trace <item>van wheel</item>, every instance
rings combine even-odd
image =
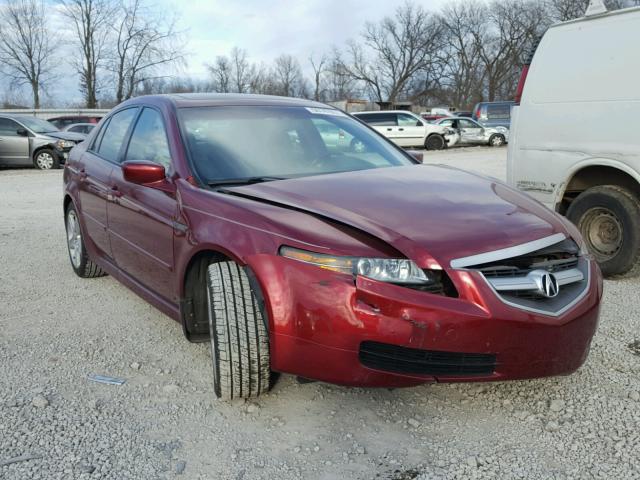
[[[50,149],[43,149],[36,152],[34,156],[34,166],[38,169],[44,170],[55,169],[59,168],[60,164],[58,156]]]
[[[592,187],[580,194],[571,204],[567,212],[567,216],[579,229],[590,252],[598,262],[604,275],[608,276],[626,273],[636,264],[640,250],[640,203],[637,197],[627,189],[611,185]]]
[[[503,146],[505,143],[505,138],[503,135],[497,134],[493,134],[489,139],[489,145],[495,147]]]
[[[426,150],[440,150],[445,148],[446,143],[444,138],[440,135],[436,134],[431,134],[426,140],[424,146]]]
[[[246,272],[234,262],[228,261],[211,264],[208,268],[207,281],[207,295],[215,396],[227,400],[254,397],[267,392],[270,387],[270,364],[269,341],[266,324],[258,301],[252,289]]]

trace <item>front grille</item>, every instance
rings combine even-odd
[[[576,302],[584,293],[588,284],[589,269],[588,262],[580,256],[578,247],[570,238],[549,246],[514,257],[505,258],[487,263],[475,265],[467,267],[481,273],[502,300],[509,304],[525,309],[553,315],[557,315]],[[546,294],[535,279],[540,277],[541,272],[553,274],[558,286],[558,291],[556,297]]]
[[[370,341],[361,342],[359,353],[360,362],[366,367],[381,370],[398,373],[437,376],[485,376],[490,375],[494,372],[496,364],[496,356],[492,354],[467,353],[424,350]]]

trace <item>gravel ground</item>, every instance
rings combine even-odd
[[[586,365],[571,377],[494,384],[432,385],[400,390],[345,388],[318,383],[300,385],[284,374],[272,393],[254,402],[222,403],[213,399],[208,345],[186,343],[179,326],[109,277],[82,281],[70,269],[63,233],[61,171],[0,170],[0,301],[0,479],[29,479],[338,479],[571,478],[640,479],[640,304],[637,274],[606,283],[601,323]],[[445,163],[504,178],[506,149],[468,148],[425,154],[426,162]],[[92,373],[126,378],[122,386],[93,383],[86,379]]]

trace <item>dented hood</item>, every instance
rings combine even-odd
[[[330,174],[275,181],[226,189],[230,193],[305,211],[360,229],[388,243],[424,268],[440,266],[447,268],[451,260],[529,242],[561,232],[566,233],[561,221],[554,213],[532,199],[498,181],[449,167],[437,165],[419,165]]]

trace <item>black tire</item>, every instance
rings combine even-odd
[[[493,134],[489,139],[489,143],[488,141],[489,146],[496,147],[504,146],[506,142],[506,140],[504,136],[500,134]]]
[[[626,273],[636,264],[640,251],[640,202],[635,194],[624,188],[612,185],[604,185],[591,188],[583,192],[571,203],[567,212],[567,216],[579,229],[590,252],[598,262],[604,275],[608,276]]]
[[[85,246],[79,221],[77,212],[73,203],[70,203],[65,212],[65,230],[67,238],[67,243],[69,256],[72,268],[77,275],[82,278],[93,278],[107,275],[102,269],[89,258]],[[76,222],[75,228],[71,223],[74,217]],[[80,251],[73,250],[72,244]]]
[[[58,155],[54,151],[50,149],[45,148],[35,152],[33,159],[33,163],[36,168],[42,170],[56,169],[60,168],[60,161]]]
[[[208,269],[207,281],[208,305],[214,379],[214,392],[217,397],[226,400],[254,397],[267,392],[270,387],[270,363],[269,340],[265,319],[258,300],[252,289],[246,272],[234,262],[227,261],[211,264]]]
[[[446,142],[443,136],[438,134],[431,134],[426,140],[424,146],[426,150],[441,150],[445,148]]]

